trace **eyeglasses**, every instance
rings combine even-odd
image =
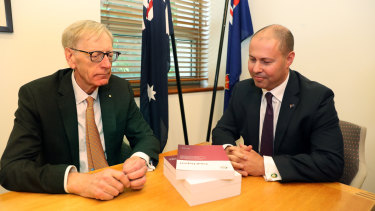
[[[93,62],[98,63],[102,61],[105,55],[107,56],[110,62],[112,62],[116,61],[121,53],[122,52],[113,51],[109,52],[95,51],[89,52],[72,48],[69,48],[72,50],[81,52],[86,53],[90,55],[90,60]]]

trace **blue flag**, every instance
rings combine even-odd
[[[158,140],[159,138],[162,153],[168,138],[168,74],[170,67],[170,58],[169,35],[174,32],[171,17],[171,12],[169,0],[143,0],[143,7],[142,40],[142,52],[140,94],[140,109],[144,118],[149,124]]]
[[[225,91],[224,106],[224,110],[227,108],[233,87],[239,80],[241,73],[241,42],[254,33],[248,4],[248,0],[231,0],[229,22],[229,34],[228,39],[227,60],[225,82]]]

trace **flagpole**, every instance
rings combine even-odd
[[[229,0],[226,0],[225,3],[224,14],[222,22],[222,26],[220,40],[218,55],[216,71],[215,76],[214,86],[213,90],[211,106],[209,119],[208,128],[206,139],[206,142],[209,142],[210,138],[211,129],[212,125],[212,121],[215,103],[217,87],[218,79],[220,68],[220,64],[221,60],[222,50],[224,35],[225,32],[227,15],[228,7]]]
[[[185,116],[183,99],[182,97],[182,93],[180,79],[179,68],[178,63],[176,46],[175,42],[175,38],[174,33],[171,33],[171,38],[173,53],[175,69],[177,86],[179,99],[181,115],[182,120],[183,128],[184,135],[185,145],[189,145],[188,137],[187,132]]]

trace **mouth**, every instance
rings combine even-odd
[[[253,79],[260,82],[264,80],[266,78],[258,76],[254,76]]]
[[[95,78],[100,79],[108,79],[110,77],[110,73],[105,73],[101,74],[97,74],[96,73]]]

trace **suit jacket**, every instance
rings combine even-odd
[[[343,159],[343,141],[341,131],[339,127],[339,121],[334,104],[334,93],[328,88],[316,82],[311,81],[295,71],[290,70],[290,74],[281,105],[280,111],[276,128],[274,140],[274,153],[273,158],[282,178],[281,182],[298,181],[310,182],[317,181],[337,181],[342,175],[344,162]],[[254,150],[258,152],[259,144],[259,121],[262,90],[255,86],[253,79],[250,79],[238,82],[233,91],[229,105],[213,132],[213,144],[230,144],[235,145],[235,141],[242,135],[245,145],[252,145]]]
[[[14,126],[1,160],[0,179],[0,184],[10,190],[21,191],[57,193],[64,193],[64,174],[68,165],[75,165],[79,170],[78,120],[74,93],[71,79],[72,69],[68,68],[58,71],[52,75],[33,81],[21,87],[19,93],[18,109],[15,114]],[[109,165],[121,164],[125,159],[120,152],[125,134],[128,139],[133,152],[139,151],[149,155],[155,165],[157,165],[160,145],[149,126],[144,120],[134,100],[133,93],[127,81],[115,76],[111,76],[108,84],[100,87],[98,91],[100,102],[107,160]]]

